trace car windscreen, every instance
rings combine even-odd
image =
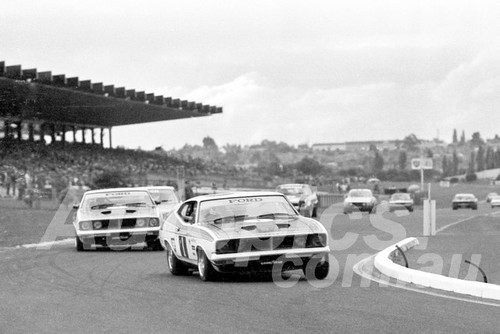
[[[114,207],[122,206],[133,207],[150,206],[154,205],[147,191],[111,191],[109,192],[105,192],[86,194],[82,203],[82,209],[87,210],[99,210]]]
[[[457,195],[455,198],[456,201],[470,201],[474,200],[474,196],[470,195]]]
[[[211,200],[201,202],[199,208],[199,223],[205,223],[220,224],[228,222],[233,222],[244,221],[248,219],[253,219],[258,221],[260,219],[286,219],[299,217],[286,199],[281,196],[253,196],[251,197],[242,197]]]
[[[391,200],[410,200],[410,195],[408,194],[394,194],[391,196]]]
[[[167,203],[178,203],[178,201],[177,197],[172,189],[149,189],[149,191],[154,201],[159,202],[162,204]]]
[[[277,192],[279,192],[285,195],[300,195],[305,193],[305,192],[304,188],[300,187],[285,187],[281,188],[276,188]]]
[[[372,195],[371,191],[367,190],[354,190],[349,193],[349,197],[371,197]]]

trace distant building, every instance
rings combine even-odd
[[[400,141],[396,140],[390,140],[386,141],[353,141],[337,143],[318,143],[312,145],[312,149],[315,151],[368,151],[371,146],[375,146],[378,150],[382,150],[386,149],[390,150],[394,150],[398,148]]]

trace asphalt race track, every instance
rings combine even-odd
[[[325,281],[288,281],[292,287],[283,287],[269,279],[257,277],[228,277],[218,282],[202,282],[196,273],[189,276],[175,277],[168,272],[164,252],[142,251],[100,251],[76,252],[72,243],[63,243],[46,250],[32,248],[0,249],[0,333],[127,333],[150,332],[175,333],[396,333],[500,333],[500,302],[470,298],[465,296],[432,294],[393,287],[363,279],[353,272],[352,267],[361,260],[377,252],[376,248],[388,246],[402,239],[399,234],[404,231],[405,236],[421,236],[421,210],[399,217],[392,213],[348,217],[342,214],[340,207],[330,209],[321,219],[328,225],[333,222],[333,243],[338,249],[332,251],[332,271]],[[466,235],[468,226],[473,226],[474,216],[482,217],[477,224],[497,224],[499,218],[490,215],[491,209],[482,203],[478,211],[442,209],[438,213],[438,228],[469,216],[464,224],[457,224],[442,231],[450,235]],[[389,233],[372,225],[394,226],[397,219],[399,227],[398,232]],[[353,244],[345,240],[347,232],[356,240]],[[489,251],[479,247],[484,244],[477,240],[480,253]]]

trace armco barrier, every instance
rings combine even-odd
[[[376,255],[374,261],[374,266],[383,274],[387,276],[404,282],[411,283],[426,287],[479,297],[491,299],[500,300],[500,286],[493,284],[480,282],[470,281],[447,277],[442,275],[424,272],[404,267],[394,263],[392,259],[397,251],[396,245],[404,251],[412,248],[420,244],[416,238],[407,238],[383,250]]]

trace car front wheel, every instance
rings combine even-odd
[[[198,257],[197,264],[200,277],[203,281],[211,281],[215,279],[216,277],[216,271],[207,257],[204,251],[200,249],[199,251],[198,249]]]
[[[166,254],[167,252],[167,263],[169,270],[172,274],[177,276],[180,275],[184,275],[188,272],[187,268],[184,263],[177,258],[170,246],[170,245],[166,244],[167,249]]]

